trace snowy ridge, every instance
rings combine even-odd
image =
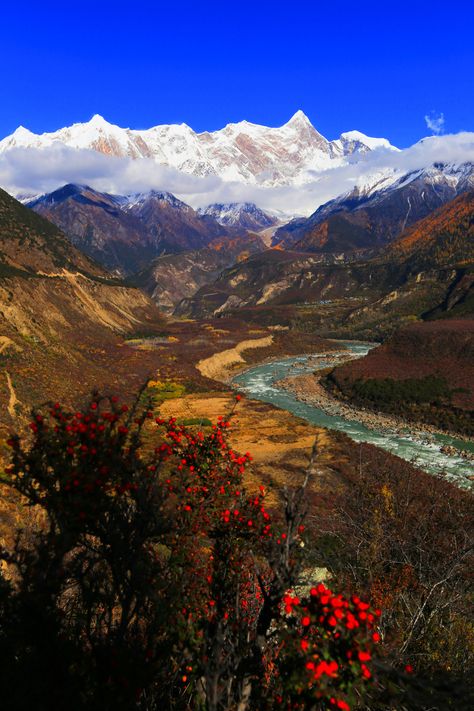
[[[382,148],[392,150],[399,150],[390,144],[388,140],[384,138],[376,138],[367,136],[359,131],[353,130],[354,131],[345,132],[341,134],[339,141],[344,147],[350,144],[358,144],[358,148],[355,150],[360,150],[364,148],[370,150],[375,150],[378,148]],[[333,142],[338,144],[338,141]]]
[[[209,216],[215,219],[219,224],[229,226],[236,226],[260,229],[270,227],[275,224],[277,220],[259,208],[253,203],[248,202],[238,203],[216,203],[203,208],[198,209],[199,214],[205,216]]]
[[[120,198],[124,205],[124,209],[130,209],[138,205],[142,205],[149,202],[152,200],[159,202],[164,202],[168,204],[172,207],[180,209],[191,210],[190,206],[180,200],[170,192],[151,190],[146,192],[135,193],[129,194]]]

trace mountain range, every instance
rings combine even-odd
[[[300,185],[314,180],[314,174],[358,160],[363,160],[365,155],[375,150],[398,151],[387,139],[369,137],[358,131],[344,132],[337,140],[329,141],[317,131],[303,112],[299,109],[284,126],[276,128],[263,126],[244,121],[229,124],[219,131],[197,133],[187,125],[160,125],[144,130],[134,130],[113,125],[97,114],[87,123],[77,123],[50,133],[36,134],[21,126],[14,133],[0,141],[0,154],[16,149],[44,149],[56,146],[65,146],[72,149],[94,151],[110,157],[137,159],[150,159],[158,165],[176,169],[182,173],[200,177],[216,176],[224,181],[266,186]]]
[[[153,259],[166,254],[173,254],[210,247],[228,253],[225,264],[229,265],[229,255],[235,255],[248,247],[254,252],[256,235],[250,235],[247,226],[260,230],[274,224],[275,220],[254,205],[213,206],[207,211],[198,212],[169,193],[153,191],[147,193],[122,196],[98,192],[87,186],[70,184],[25,204],[33,210],[57,225],[69,238],[73,244],[105,267],[121,275],[130,275],[147,267]],[[233,210],[231,220],[228,211]]]
[[[474,189],[474,167],[471,162],[458,165],[438,164],[427,169],[406,174],[391,184],[354,190],[321,206],[308,218],[300,218],[283,225],[274,217],[251,203],[217,203],[197,211],[170,193],[154,191],[124,196],[98,192],[90,187],[70,184],[27,203],[29,207],[53,222],[66,234],[73,244],[116,275],[129,277],[149,294],[162,309],[171,313],[176,307],[183,314],[187,307],[179,302],[191,300],[191,313],[197,313],[194,298],[218,281],[213,298],[218,300],[216,309],[227,311],[229,305],[219,301],[220,286],[227,270],[244,270],[261,265],[263,270],[253,284],[252,298],[265,304],[286,289],[278,282],[281,269],[304,270],[305,266],[353,264],[378,258],[386,247],[403,236],[407,230],[456,197]],[[288,299],[300,302],[306,287],[300,293],[293,287]],[[242,284],[231,299],[240,298],[245,290]],[[320,274],[320,284],[324,284],[324,277]]]
[[[356,250],[373,249],[393,241],[408,227],[458,195],[474,188],[474,163],[468,162],[455,165],[438,163],[425,169],[409,172],[390,184],[361,186],[322,205],[308,218],[296,219],[275,230],[271,244],[304,252],[325,253],[350,252]]]
[[[454,166],[441,164],[407,174],[392,184],[342,195],[317,209],[312,216],[283,225],[252,203],[217,203],[197,211],[170,193],[154,191],[122,195],[99,192],[88,186],[70,184],[32,201],[29,208],[0,191],[0,355],[6,374],[0,385],[10,416],[34,397],[38,402],[48,394],[41,383],[57,382],[65,396],[72,378],[80,380],[86,391],[96,383],[108,384],[100,363],[113,363],[113,377],[139,380],[152,361],[134,365],[137,351],[127,346],[123,336],[143,333],[160,335],[164,327],[163,311],[181,317],[226,319],[227,323],[290,328],[332,337],[381,339],[410,322],[452,318],[469,319],[474,312],[474,207],[473,164],[465,163]],[[10,371],[21,375],[19,388],[10,376]]]
[[[407,319],[465,316],[474,313],[474,189],[465,191],[401,232],[392,242],[368,253],[325,255],[279,248],[263,251],[223,271],[214,282],[200,288],[193,298],[182,302],[177,309],[177,313],[197,317],[210,316],[239,316],[245,320],[263,324],[276,324],[316,330],[327,335],[379,338]]]
[[[474,163],[460,146],[469,145],[469,133],[457,144],[451,136],[425,139],[415,146],[417,169],[404,170],[404,154],[384,139],[373,139],[353,130],[330,142],[317,131],[303,112],[298,111],[282,128],[270,128],[243,121],[213,132],[197,133],[183,123],[136,131],[115,126],[96,115],[89,122],[38,135],[21,128],[0,142],[0,163],[19,153],[31,162],[51,151],[66,149],[68,157],[98,155],[109,165],[111,176],[124,159],[140,171],[148,163],[193,179],[249,186],[250,193],[278,195],[278,213],[248,200],[223,200],[193,207],[169,190],[150,189],[120,193],[98,190],[93,185],[69,183],[25,201],[26,206],[56,225],[62,235],[58,245],[67,240],[101,269],[145,291],[167,313],[197,317],[238,315],[260,323],[314,325],[326,331],[371,334],[389,328],[400,319],[470,309],[472,280],[471,211],[474,186]],[[315,185],[333,185],[340,193],[315,207],[309,216],[284,220],[288,190],[311,196]],[[173,174],[164,172],[163,180],[173,182]],[[440,159],[423,164],[426,157],[435,155]],[[446,145],[455,160],[442,160],[447,154]]]

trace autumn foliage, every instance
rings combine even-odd
[[[372,654],[378,639],[379,612],[358,596],[347,598],[316,581],[301,578],[304,548],[305,494],[311,471],[302,474],[302,488],[287,493],[283,512],[266,510],[264,487],[248,493],[242,479],[252,455],[235,453],[228,442],[229,416],[203,431],[121,405],[116,399],[94,398],[83,412],[68,413],[57,403],[33,416],[30,442],[11,437],[12,462],[7,472],[8,483],[38,514],[36,528],[19,532],[15,549],[1,553],[8,573],[1,579],[0,600],[0,676],[10,709],[261,709],[282,708],[349,709],[373,682]]]
[[[470,319],[452,319],[410,323],[397,331],[380,346],[371,350],[367,356],[346,363],[334,369],[327,378],[326,382],[329,387],[358,405],[395,414],[405,420],[424,421],[446,430],[451,430],[471,437],[474,432],[474,321]]]

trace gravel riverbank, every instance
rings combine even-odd
[[[323,374],[328,368],[342,363],[354,357],[346,351],[336,353],[322,354],[308,358],[307,365],[314,366],[315,372],[301,375],[287,377],[277,382],[276,385],[289,391],[299,400],[305,403],[319,408],[330,415],[335,415],[361,422],[370,429],[385,433],[394,433],[398,435],[409,435],[423,442],[428,443],[432,441],[431,434],[444,434],[452,437],[452,433],[445,432],[427,424],[408,423],[404,420],[395,416],[356,407],[346,402],[337,399],[324,388],[320,381]],[[474,454],[466,450],[459,450],[448,445],[440,449],[446,454],[461,456],[470,461],[474,461]],[[324,362],[324,370],[319,374],[317,369],[321,367]]]

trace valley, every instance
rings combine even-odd
[[[82,0],[78,3],[3,3],[0,18],[1,97],[0,130],[0,711],[474,711],[474,145],[474,4],[442,6],[395,3],[100,3]]]
[[[143,500],[148,505],[151,478],[176,445],[178,488],[185,468],[194,476],[197,453],[189,460],[182,436],[191,447],[209,446],[214,451],[216,436],[233,465],[239,466],[239,488],[250,491],[260,507],[260,495],[279,526],[291,510],[291,497],[304,490],[306,522],[294,535],[293,546],[308,544],[305,579],[331,580],[336,575],[350,591],[361,580],[387,612],[387,654],[390,659],[416,659],[417,649],[425,656],[431,644],[437,655],[451,643],[449,620],[458,624],[467,603],[467,565],[456,562],[469,533],[469,515],[474,480],[474,189],[472,164],[440,165],[328,201],[308,217],[285,221],[282,212],[267,211],[250,202],[217,202],[195,209],[170,192],[152,189],[137,193],[102,192],[86,184],[68,184],[23,202],[0,190],[0,545],[13,551],[18,521],[34,538],[43,524],[25,511],[24,499],[12,492],[11,460],[20,447],[43,447],[56,452],[64,407],[66,432],[87,432],[92,420],[94,429],[75,455],[77,436],[66,434],[66,452],[72,458],[59,460],[57,490],[72,502],[73,522],[75,487],[81,485],[76,466],[89,476],[88,462],[95,464],[98,416],[111,423],[108,459],[86,485],[84,496],[101,485],[103,472],[117,473],[107,462],[120,453],[120,466],[143,466],[151,455],[160,461],[147,465],[145,478],[112,484],[110,502],[120,506],[120,496],[131,502],[140,486],[147,486]],[[409,592],[418,606],[426,604],[452,559],[456,587],[447,606],[447,623],[440,630],[428,620],[414,642],[402,607]],[[166,482],[173,506],[177,503],[173,524],[192,513],[195,487],[187,484],[181,504],[163,473],[155,480],[160,488]],[[401,571],[398,559],[383,560],[387,546],[402,546],[397,556],[409,561]],[[362,534],[370,573],[356,566]],[[387,571],[396,580],[405,575],[396,593],[386,589]],[[87,519],[88,501],[78,513],[96,526],[96,514]],[[434,550],[433,558],[419,562],[420,550]],[[431,674],[437,663],[422,661],[418,665]],[[224,484],[217,489],[217,511],[226,492]],[[136,459],[129,465],[133,442],[139,442]],[[203,472],[208,472],[210,456],[205,448]],[[403,657],[399,645],[405,644],[413,657]],[[230,522],[230,508],[224,509],[222,523]],[[461,647],[463,658],[469,654],[469,640]],[[56,464],[48,464],[48,476],[56,475]],[[44,418],[58,418],[43,431]],[[102,413],[105,396],[112,411]],[[70,481],[60,478],[72,466]],[[253,513],[245,526],[254,527]]]
[[[129,396],[152,377],[187,383],[191,389],[217,389],[216,382],[229,379],[249,342],[255,343],[243,359],[255,363],[269,358],[319,352],[317,347],[335,348],[327,338],[386,341],[392,335],[404,357],[415,358],[411,367],[398,368],[403,377],[442,378],[444,403],[404,405],[405,420],[472,436],[471,352],[467,343],[472,329],[474,196],[471,166],[464,164],[458,168],[440,166],[405,177],[369,192],[346,195],[321,207],[310,218],[282,226],[280,220],[249,203],[216,204],[197,211],[168,193],[153,191],[125,196],[102,193],[83,185],[70,185],[26,203],[25,207],[3,194],[4,298],[5,377],[1,387],[11,406],[6,409],[11,422],[13,412],[26,416],[29,407],[46,399],[55,386],[56,396],[71,396],[73,382],[78,382],[77,396],[91,390],[115,387]],[[383,346],[367,357],[334,370],[323,379],[325,387],[345,405],[383,410],[388,417],[401,406],[395,395],[391,404],[362,397],[362,388],[375,387],[375,378],[393,378]],[[456,332],[464,361],[439,355],[433,339],[414,344],[411,356],[406,348],[410,333],[441,333],[445,330],[448,356]],[[39,253],[24,248],[24,230]],[[309,381],[300,380],[297,388],[313,389]],[[402,212],[409,203],[411,219]]]

